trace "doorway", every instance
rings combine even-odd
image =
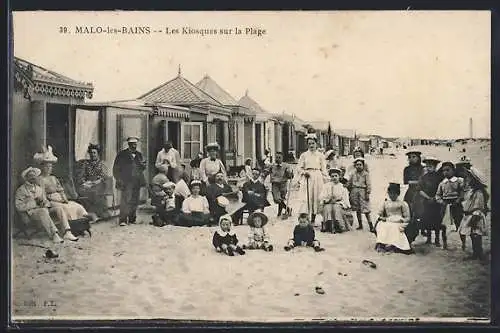
[[[219,158],[220,158],[224,165],[226,165],[226,150],[224,136],[224,122],[223,122],[219,120],[214,120],[215,126],[215,136],[216,140],[215,141],[220,145]]]
[[[46,111],[46,137],[47,147],[51,146],[53,150],[53,154],[59,159],[54,165],[53,172],[58,178],[67,179],[71,177],[73,173],[72,171],[73,163],[71,151],[72,143],[70,142],[71,138],[70,131],[70,115],[67,105],[59,104],[47,104]]]
[[[176,121],[168,121],[167,130],[166,141],[171,141],[175,149],[180,150],[180,122]]]

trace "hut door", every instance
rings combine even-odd
[[[59,177],[65,179],[71,177],[73,173],[72,170],[73,161],[71,159],[70,124],[70,115],[68,105],[60,104],[47,104],[46,121],[46,143],[52,147],[54,154],[58,157],[58,161],[54,166],[54,174]]]
[[[174,121],[168,121],[167,137],[168,141],[172,142],[174,148],[178,150],[180,149],[180,122]]]

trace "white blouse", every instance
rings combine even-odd
[[[182,208],[182,213],[201,212],[207,214],[209,213],[209,205],[208,201],[205,196],[196,196],[198,197],[189,196],[183,201]]]

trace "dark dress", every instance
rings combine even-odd
[[[305,227],[303,227],[299,225],[296,225],[294,229],[293,235],[293,239],[295,246],[300,246],[302,242],[306,242],[306,246],[313,246],[313,244],[315,240],[315,232],[313,227],[310,223]]]
[[[214,234],[212,244],[213,242],[213,246],[217,249],[220,248],[223,244],[230,245],[235,245],[235,247],[238,243],[238,240],[236,234],[232,233],[225,233],[225,235],[221,235],[217,230]]]
[[[409,224],[405,230],[405,233],[410,243],[415,239],[418,234],[420,227],[415,219],[419,218],[414,214],[414,210],[413,206],[415,198],[418,194],[418,184],[410,184],[404,196],[404,200],[408,205],[410,209],[410,214],[411,218]],[[417,164],[409,165],[404,168],[403,177],[404,184],[407,184],[411,181],[417,181],[421,178],[424,173],[424,167],[419,163]]]
[[[267,199],[267,191],[263,183],[259,181],[255,182],[251,181],[244,182],[242,189],[242,202],[246,204],[245,209],[247,209],[250,213],[258,209],[263,209],[271,205]],[[253,191],[254,193],[249,194],[249,191]]]
[[[421,229],[430,230],[439,230],[441,225],[442,216],[441,211],[441,205],[434,200],[437,191],[439,184],[443,178],[442,174],[436,171],[434,172],[428,172],[421,177],[417,186],[417,193],[422,191],[432,198],[433,200],[427,200],[419,194],[415,196],[414,205],[414,215],[421,219]]]

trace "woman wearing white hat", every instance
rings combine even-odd
[[[64,238],[73,241],[79,240],[71,232],[68,220],[63,208],[58,206],[53,206],[47,198],[43,189],[37,182],[38,178],[41,173],[41,169],[30,167],[23,171],[21,175],[24,182],[17,190],[15,194],[15,204],[16,210],[30,220],[41,224],[44,228],[51,239],[56,243],[64,242],[52,218],[55,217],[55,220],[61,223],[63,228]]]
[[[300,211],[302,212],[306,212],[311,215],[311,223],[314,223],[316,215],[320,212],[320,197],[324,181],[327,177],[326,162],[324,155],[317,151],[317,138],[315,133],[309,133],[306,137],[308,148],[306,152],[302,153],[299,159],[298,166],[299,174],[301,178],[300,182],[303,199],[303,206]]]
[[[64,188],[56,177],[52,175],[53,165],[58,159],[52,152],[52,147],[48,145],[48,149],[44,152],[35,154],[34,159],[41,167],[41,174],[39,178],[39,182],[44,190],[48,200],[50,201],[52,206],[57,207],[62,207],[68,220],[76,220],[85,217],[90,220],[94,218],[88,213],[84,207],[76,202],[68,200]]]
[[[201,179],[205,184],[207,186],[214,183],[216,173],[222,173],[224,177],[224,181],[228,180],[227,179],[227,173],[224,165],[222,161],[218,158],[218,154],[220,147],[218,143],[211,143],[206,146],[208,157],[201,160],[199,170]]]

